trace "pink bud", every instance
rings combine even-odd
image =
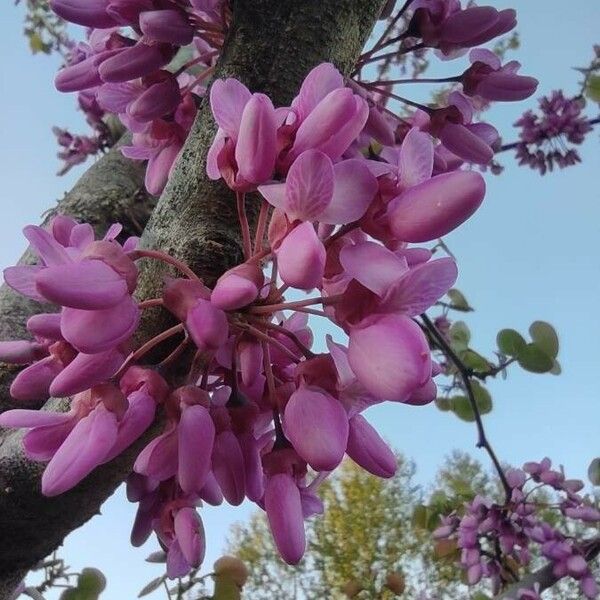
[[[186,319],[186,327],[189,333],[199,350],[204,351],[215,351],[226,342],[228,333],[228,324],[226,315],[222,310],[214,306],[208,300],[198,299],[194,306],[189,310]]]
[[[99,68],[100,78],[105,82],[117,83],[129,81],[139,77],[143,77],[164,66],[170,61],[174,53],[170,46],[160,45],[147,45],[140,41],[135,45],[121,50],[115,55],[102,62]]]
[[[141,12],[139,16],[139,25],[145,37],[152,41],[173,44],[179,46],[185,46],[191,43],[194,36],[194,30],[182,12],[172,9]]]
[[[278,473],[268,478],[265,490],[264,502],[271,531],[278,550],[283,560],[289,564],[297,564],[301,559],[305,551],[306,543],[300,493],[296,484],[290,475],[285,473]]]
[[[254,301],[258,297],[259,289],[264,283],[264,275],[257,265],[243,264],[228,271],[219,278],[211,294],[210,300],[213,305],[223,310],[235,310],[243,307]]]
[[[336,468],[341,461],[345,452],[348,439],[348,418],[345,410],[339,401],[318,388],[301,388],[292,394],[286,406],[284,414],[284,427],[286,435],[300,456],[305,460],[317,471],[330,471]]]
[[[388,206],[388,215],[391,230],[397,239],[413,243],[429,241],[445,235],[460,225],[474,213],[482,202],[485,195],[485,183],[480,174],[470,171],[457,171],[436,176],[413,187],[391,201]]]
[[[362,415],[358,414],[349,421],[349,431],[348,442],[346,451],[349,457],[360,466],[371,473],[379,477],[390,478],[396,473],[396,459],[392,451],[375,430]]]
[[[69,22],[88,27],[101,28],[108,28],[116,25],[115,21],[107,14],[106,9],[109,0],[50,0],[50,5],[53,11],[59,16]]]
[[[304,222],[297,226],[285,237],[276,253],[280,275],[283,281],[292,287],[306,290],[321,286],[325,267],[326,253],[322,243],[318,238],[313,225],[309,222]]]
[[[368,391],[378,398],[387,400],[404,401],[424,382],[431,372],[431,362],[429,346],[425,337],[418,325],[411,318],[401,315],[392,314],[368,318],[361,326],[350,330],[348,353],[348,359],[351,367],[358,379]]]

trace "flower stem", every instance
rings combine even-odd
[[[250,230],[247,216],[245,208],[245,194],[240,192],[236,192],[238,218],[240,225],[242,237],[244,256],[247,261],[252,257],[252,252]]]
[[[186,264],[171,256],[161,251],[143,249],[139,250],[134,250],[127,255],[134,261],[141,258],[150,258],[158,260],[175,267],[188,277],[190,279],[195,280],[199,280],[199,278]]]

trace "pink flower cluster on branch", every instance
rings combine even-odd
[[[539,100],[539,115],[529,110],[514,124],[521,129],[519,136],[521,141],[516,144],[516,157],[520,165],[527,165],[531,168],[539,171],[542,175],[556,167],[563,168],[579,163],[581,159],[578,152],[573,146],[582,144],[586,136],[593,128],[583,113],[583,104],[580,98],[568,98],[559,90]]]
[[[320,65],[308,75],[291,106],[275,108],[266,96],[251,93],[235,79],[216,82],[211,91],[211,105],[220,128],[211,150],[207,167],[210,177],[223,177],[235,193],[244,237],[245,261],[224,274],[210,290],[187,266],[160,252],[138,249],[134,238],[118,244],[116,226],[101,240],[95,240],[90,226],[57,216],[48,230],[29,226],[24,230],[41,264],[7,269],[4,276],[10,287],[31,298],[60,305],[60,313],[34,316],[27,325],[34,339],[0,344],[2,359],[27,365],[13,382],[12,394],[26,404],[36,403],[51,395],[75,395],[66,415],[19,409],[0,415],[0,425],[26,427],[25,450],[32,459],[48,461],[42,491],[53,496],[75,485],[94,468],[118,455],[147,429],[159,405],[165,420],[163,432],[138,455],[129,483],[129,497],[140,503],[131,541],[139,545],[154,531],[168,555],[167,568],[173,578],[200,564],[204,553],[203,525],[194,509],[203,502],[240,504],[246,497],[266,509],[277,546],[285,561],[297,563],[305,550],[304,519],[323,510],[317,492],[320,483],[346,455],[377,476],[390,477],[395,471],[394,455],[361,413],[370,406],[387,400],[422,406],[436,397],[435,375],[439,373],[423,331],[413,318],[431,306],[453,285],[458,271],[452,258],[433,259],[429,249],[409,245],[434,239],[459,226],[482,202],[486,187],[480,174],[461,170],[434,174],[435,148],[431,135],[412,127],[399,146],[392,146],[376,160],[366,160],[358,150],[370,117],[368,100],[344,86],[343,78],[331,64]],[[166,279],[162,297],[141,302],[135,299],[139,259],[160,259],[178,268],[182,276]],[[162,305],[178,322],[138,348],[133,341],[141,310]],[[326,339],[328,353],[314,354],[308,314],[330,319],[348,336],[348,346]],[[264,197],[257,231],[251,237],[245,213],[246,191],[257,190]],[[283,295],[288,288],[318,292],[305,300],[287,301]],[[168,355],[157,364],[148,352],[162,346]],[[189,372],[183,380],[172,373]]]
[[[53,0],[50,5],[58,15],[70,22],[88,27],[87,42],[78,44],[70,54],[67,64],[56,76],[56,89],[65,92],[77,92],[100,110],[117,115],[128,130],[134,134],[132,146],[122,150],[130,158],[148,161],[146,187],[151,194],[160,194],[173,164],[187,136],[196,112],[196,106],[191,94],[203,95],[202,81],[211,73],[215,58],[219,53],[231,17],[228,3],[220,0],[193,0],[175,3],[156,0]],[[175,70],[168,66],[182,48],[183,64]]]
[[[529,565],[532,559],[532,546],[536,545],[540,555],[552,564],[553,574],[558,580],[568,576],[579,581],[583,597],[591,599],[596,598],[600,591],[586,559],[586,544],[563,532],[543,518],[542,511],[555,510],[565,518],[594,526],[600,521],[600,511],[589,504],[579,493],[583,488],[583,481],[567,479],[562,471],[551,469],[551,460],[546,458],[539,462],[527,462],[522,469],[510,469],[505,473],[512,494],[505,504],[498,504],[489,499],[478,496],[465,507],[464,513],[451,515],[442,519],[442,525],[433,533],[435,539],[454,539],[461,552],[460,565],[465,569],[468,583],[473,586],[483,578],[491,579],[494,594],[498,593],[504,585],[518,581],[518,569]],[[532,493],[545,487],[560,495],[556,502],[540,504]],[[521,589],[516,600],[537,600],[541,598],[537,590]]]

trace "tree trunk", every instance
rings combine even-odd
[[[381,10],[384,0],[234,0],[233,23],[214,77],[237,77],[252,90],[268,93],[276,105],[286,105],[297,92],[301,82],[311,68],[324,61],[331,61],[346,74],[350,72]],[[114,461],[99,468],[74,489],[56,498],[41,497],[39,480],[43,465],[29,462],[22,454],[19,433],[11,433],[0,441],[0,567],[0,598],[6,598],[27,570],[61,544],[65,536],[97,513],[102,502],[110,496],[129,471],[143,440]],[[203,101],[181,157],[142,237],[142,246],[163,249],[187,263],[209,284],[225,270],[241,260],[242,255],[234,195],[220,183],[208,180],[205,174],[206,154],[216,131],[208,103]],[[140,279],[140,298],[155,296],[166,270],[161,263],[144,261]],[[142,336],[147,338],[160,330],[162,323],[155,315],[142,323]],[[27,310],[13,304],[15,317],[20,322]],[[129,195],[139,188],[139,176],[131,176],[137,181],[129,186]],[[103,193],[113,179],[107,175],[107,179],[99,183]],[[50,400],[44,408],[59,408],[61,401]],[[118,192],[114,200],[124,199],[128,194]],[[117,543],[128,543],[125,534]],[[5,375],[3,393],[10,378]]]

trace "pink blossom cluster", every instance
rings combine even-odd
[[[305,549],[304,519],[323,510],[316,490],[323,479],[347,456],[376,476],[391,477],[395,470],[394,455],[361,413],[370,406],[387,400],[421,406],[435,400],[438,365],[433,361],[427,340],[415,318],[442,297],[456,281],[457,269],[452,258],[433,258],[430,249],[410,245],[431,241],[451,231],[472,215],[484,199],[485,185],[480,173],[459,169],[460,160],[448,166],[442,146],[419,124],[394,130],[364,94],[344,85],[343,76],[328,62],[310,71],[290,107],[275,107],[266,95],[251,92],[236,79],[216,80],[210,91],[211,108],[219,127],[208,156],[207,173],[213,179],[223,178],[236,195],[245,260],[222,275],[211,290],[184,264],[162,252],[137,248],[137,240],[116,241],[120,229],[113,226],[102,240],[96,240],[90,226],[57,216],[47,229],[27,226],[24,232],[40,260],[39,265],[12,267],[4,271],[7,284],[27,297],[60,306],[60,312],[33,316],[26,325],[34,340],[1,343],[1,359],[26,365],[11,385],[12,396],[28,405],[52,396],[74,395],[69,413],[60,414],[18,408],[0,415],[0,425],[27,428],[25,450],[32,459],[48,461],[42,483],[44,494],[57,495],[73,487],[98,466],[114,458],[142,435],[159,411],[164,429],[139,453],[128,486],[130,499],[140,503],[131,541],[140,545],[153,530],[167,553],[168,575],[178,577],[202,561],[205,543],[197,508],[202,502],[240,504],[246,497],[265,509],[277,547],[286,562],[298,563]],[[161,296],[140,302],[134,298],[141,259],[159,259],[177,268],[182,276],[166,278]],[[139,346],[134,339],[141,311],[150,307],[167,309],[177,323]],[[327,353],[313,353],[309,315],[326,318],[339,327],[348,344],[326,339]],[[253,237],[246,216],[246,192],[257,191],[264,198]],[[366,159],[361,150],[383,126],[390,127],[390,145]],[[289,288],[317,293],[305,299],[288,301],[284,295]],[[167,356],[158,363],[151,357],[162,347]]]
[[[578,541],[543,518],[543,511],[556,510],[565,518],[583,523],[596,525],[600,520],[600,511],[589,503],[579,493],[584,487],[583,481],[567,479],[562,471],[552,469],[550,459],[545,458],[540,462],[526,462],[522,469],[511,469],[506,472],[506,477],[511,493],[505,504],[499,504],[487,498],[479,496],[465,506],[464,513],[443,517],[441,526],[433,533],[435,539],[451,538],[456,541],[461,553],[460,564],[465,569],[468,583],[472,586],[485,577],[490,579],[496,594],[503,584],[511,581],[510,576],[518,577],[513,568],[528,566],[532,559],[532,545],[537,546],[538,553],[552,563],[553,575],[558,579],[569,576],[579,581],[583,597],[591,599],[596,598],[600,591],[586,559],[585,543]],[[560,495],[552,504],[538,502],[532,493],[545,487]],[[539,600],[539,590],[523,590],[515,600]]]
[[[537,170],[543,175],[548,171],[552,171],[554,167],[564,168],[581,162],[579,154],[573,145],[580,145],[592,128],[582,111],[583,105],[581,99],[565,97],[562,91],[554,91],[550,96],[542,97],[539,101],[539,114],[528,111],[514,124],[521,129],[519,137],[521,141],[517,147],[516,155],[520,165],[526,165]]]
[[[149,192],[159,195],[165,184],[170,170],[189,132],[196,110],[192,93],[203,94],[201,83],[212,71],[212,65],[220,50],[230,17],[228,4],[219,0],[192,0],[176,3],[157,0],[53,0],[50,5],[59,16],[73,23],[88,27],[86,42],[77,44],[71,52],[64,68],[56,76],[56,88],[64,92],[78,91],[80,104],[88,116],[92,110],[116,114],[128,130],[134,134],[132,146],[123,149],[125,156],[148,161],[146,185]],[[182,48],[186,48],[182,65],[175,69],[169,66]]]
[[[117,115],[133,136],[133,144],[122,149],[129,158],[148,161],[146,187],[151,194],[160,194],[190,130],[196,111],[196,99],[206,94],[201,82],[212,73],[231,19],[231,10],[224,0],[188,0],[176,3],[152,0],[67,0],[53,0],[51,4],[56,13],[70,22],[89,27],[87,42],[78,44],[70,54],[66,67],[57,74],[56,85],[60,91],[77,91],[103,111]],[[485,165],[490,162],[499,139],[497,131],[490,124],[474,122],[473,102],[522,100],[535,92],[537,80],[517,74],[520,64],[514,61],[503,66],[495,54],[482,48],[471,51],[471,66],[456,80],[462,83],[464,94],[454,93],[447,106],[435,109],[405,101],[417,109],[412,124],[440,139],[442,143],[436,151],[440,172],[467,162]],[[409,6],[412,12],[403,40],[411,39],[416,47],[434,48],[443,58],[452,58],[511,30],[516,24],[515,11],[470,4],[463,8],[459,0],[418,0]],[[386,81],[366,83],[354,81],[355,91],[367,101],[369,116],[364,132],[385,145],[394,145],[394,130],[405,121],[386,109],[387,100],[395,97]],[[254,182],[244,180],[242,172],[234,189],[242,191]],[[249,106],[256,111],[260,103],[269,100],[255,94]],[[74,149],[71,162],[83,160],[85,153]],[[291,123],[289,114],[281,132],[300,125]],[[285,134],[276,144],[286,144]],[[353,149],[357,153],[362,144],[354,144]],[[134,35],[122,33],[125,26]],[[290,161],[295,156],[293,151],[285,160]],[[227,128],[220,127],[221,138]],[[228,123],[235,128],[240,124]]]

